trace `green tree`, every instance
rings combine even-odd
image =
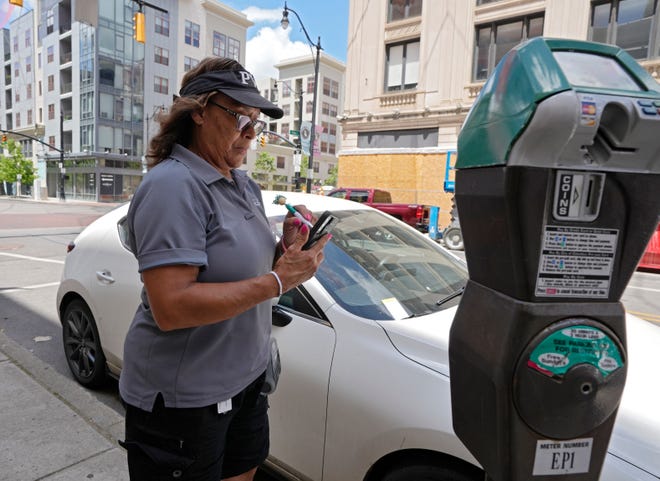
[[[7,151],[9,155],[0,155],[0,182],[4,182],[13,183],[18,181],[18,176],[21,176],[20,182],[24,185],[31,185],[36,177],[36,170],[33,165],[31,160],[24,157],[20,145],[12,139],[7,140]]]
[[[332,186],[336,186],[337,184],[338,170],[338,166],[336,165],[330,169],[328,177],[324,180],[324,185]]]
[[[255,162],[255,168],[251,175],[254,180],[258,182],[261,187],[267,189],[271,187],[271,178],[270,174],[276,170],[275,163],[275,158],[267,152],[263,151],[257,155]]]

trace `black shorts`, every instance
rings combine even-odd
[[[216,481],[241,474],[258,466],[266,459],[269,447],[268,398],[260,393],[265,379],[263,374],[243,391],[232,398],[232,410],[219,415],[217,404],[200,408],[164,408],[162,395],[158,395],[152,413],[127,404],[126,409],[126,440],[120,443],[128,452],[129,479],[143,481],[170,480],[203,481]]]

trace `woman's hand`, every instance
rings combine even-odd
[[[276,262],[273,269],[280,277],[283,287],[283,293],[293,288],[314,276],[314,275],[324,258],[323,249],[331,237],[328,233],[307,250],[301,250],[309,237],[310,229],[305,223],[297,227],[294,221],[301,222],[294,217],[290,220],[292,228],[296,233],[295,240],[290,244],[286,243],[286,251]]]
[[[283,225],[283,233],[281,241],[283,247],[282,251],[284,251],[295,242],[300,230],[304,224],[296,217],[289,213],[286,214]],[[310,210],[304,205],[296,205],[294,208],[306,219],[313,225],[316,220]]]

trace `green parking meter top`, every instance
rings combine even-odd
[[[485,167],[507,164],[509,153],[515,141],[524,132],[538,105],[546,99],[561,92],[573,90],[585,93],[617,95],[647,99],[654,104],[660,100],[660,84],[626,52],[616,46],[583,41],[545,38],[539,37],[526,42],[511,50],[500,62],[483,87],[479,96],[466,119],[458,139],[458,157],[455,168]]]

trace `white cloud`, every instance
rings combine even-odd
[[[246,15],[249,21],[256,23],[265,22],[275,22],[279,24],[280,20],[281,21],[283,9],[264,9],[257,7],[252,6],[242,10],[242,13]]]
[[[280,28],[263,27],[259,31],[256,36],[247,42],[246,51],[246,67],[256,78],[267,77],[278,78],[278,72],[274,65],[285,59],[308,55],[312,56],[312,52],[307,44],[297,41],[291,41],[288,30],[286,31]]]
[[[272,27],[268,26],[261,27],[253,38],[247,41],[246,50],[246,68],[257,78],[269,77],[278,78],[278,72],[274,65],[286,59],[308,55],[313,56],[308,44],[300,41],[294,41],[290,39],[291,28],[285,30],[279,25],[282,17],[282,9],[263,9],[256,7],[250,7],[241,11],[253,22],[257,23],[276,24]]]

